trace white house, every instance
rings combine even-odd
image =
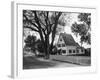
[[[77,44],[71,34],[64,33],[60,33],[58,41],[56,45],[57,49],[60,50],[62,55],[66,55],[79,54],[84,54],[84,48],[80,47],[78,43]]]

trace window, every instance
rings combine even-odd
[[[62,47],[65,47],[65,44],[62,44]]]
[[[62,53],[66,53],[66,50],[62,50]]]
[[[80,51],[83,52],[83,49]]]
[[[79,53],[79,50],[77,50],[77,53]]]
[[[58,47],[61,47],[60,43],[59,45],[58,43]]]
[[[75,50],[73,50],[73,53],[75,53]]]
[[[72,53],[72,50],[69,50],[69,53]]]

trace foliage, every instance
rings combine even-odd
[[[78,15],[79,21],[81,21],[87,24],[89,29],[91,25],[91,14],[89,13],[80,13],[79,17]]]
[[[40,39],[39,41],[38,39],[37,44],[38,42],[37,49],[40,53],[44,53],[43,44]]]
[[[64,21],[61,20],[64,18],[60,18],[64,16],[62,16],[62,12],[57,12],[45,11],[41,11],[27,10],[23,10],[23,26],[24,28],[28,28],[32,30],[33,31],[38,32],[39,36],[40,34],[40,39],[42,43],[43,51],[45,52],[46,56],[48,56],[50,51],[52,51],[52,47],[54,42],[55,36],[57,31],[56,31],[58,24],[64,26],[65,25]],[[51,43],[50,42],[50,33],[52,38]]]
[[[52,55],[56,55],[57,53],[57,47],[55,46],[54,45],[51,53]]]
[[[91,23],[91,14],[89,13],[80,13],[78,17],[80,22],[81,23],[74,22],[76,23],[72,24],[71,29],[73,33],[77,36],[80,36],[80,40],[81,44],[84,42],[88,44],[91,44],[91,32],[90,34],[91,28],[90,29]]]
[[[35,49],[35,46],[37,41],[36,40],[36,36],[30,35],[25,39],[25,46],[26,48],[30,48],[32,52],[33,51],[34,53]]]

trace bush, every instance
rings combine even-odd
[[[58,51],[56,46],[53,46],[53,48],[51,54],[52,55],[56,55]]]
[[[85,48],[85,55],[87,56],[91,56],[91,48],[87,48],[86,50]]]
[[[42,42],[39,42],[37,46],[37,50],[41,53],[44,53],[44,48]]]

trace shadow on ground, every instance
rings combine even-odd
[[[61,56],[57,55],[55,56],[50,56],[50,59],[48,60],[41,58],[36,57],[34,56],[35,57],[31,56],[30,57],[28,56],[29,57],[24,57],[23,60],[23,69],[34,69],[49,68],[53,68],[57,67],[55,68],[60,67],[71,67],[86,66],[90,66],[91,64],[91,58],[90,57],[78,56]]]
[[[42,61],[35,57],[24,57],[23,60],[23,69],[33,69],[46,68],[52,67],[56,66],[56,63],[51,62],[53,61],[47,61],[49,60]]]

